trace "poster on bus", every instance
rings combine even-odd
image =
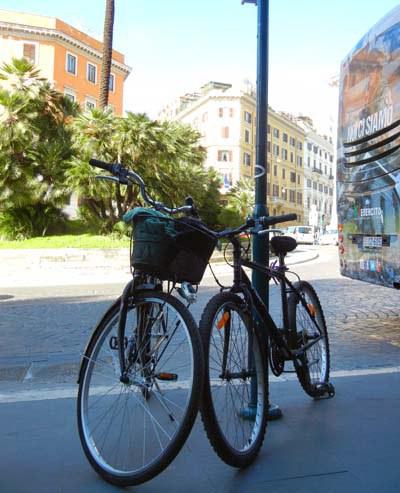
[[[400,6],[394,9],[371,29],[359,42],[341,64],[338,133],[337,198],[339,233],[339,253],[341,273],[352,278],[393,287],[393,283],[400,282],[400,70]]]

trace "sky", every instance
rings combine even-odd
[[[180,95],[193,91],[210,80],[237,83],[244,79],[256,81],[257,17],[257,8],[251,4],[241,5],[241,0],[115,0],[114,48],[124,53],[126,63],[133,69],[125,84],[124,106],[127,111],[148,113],[152,117],[156,117],[160,109]],[[334,127],[338,108],[338,90],[329,85],[330,80],[339,74],[341,61],[367,31],[399,2],[391,0],[270,0],[269,69],[269,104],[276,110],[305,114],[312,117],[321,133],[328,133],[330,126]],[[0,8],[58,17],[93,36],[102,39],[105,0],[72,0],[56,2],[52,0],[1,0]]]

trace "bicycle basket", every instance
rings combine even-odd
[[[216,239],[199,220],[187,217],[179,219],[174,219],[153,209],[136,208],[130,217],[133,222],[133,247],[131,257],[131,262],[134,268],[157,277],[163,280],[169,280],[177,282],[187,281],[194,284],[200,283],[210,258],[217,243]]]

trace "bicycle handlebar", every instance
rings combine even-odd
[[[186,198],[186,205],[176,208],[169,208],[160,202],[158,202],[153,199],[147,194],[145,184],[140,175],[132,171],[130,171],[121,164],[117,163],[109,163],[93,158],[88,161],[91,166],[99,168],[109,172],[116,177],[121,184],[135,183],[139,186],[143,200],[157,210],[161,210],[169,214],[175,214],[181,212],[189,213],[197,218],[197,212],[193,204],[193,201],[191,197]]]
[[[256,220],[253,218],[248,218],[245,224],[233,229],[227,229],[220,232],[215,233],[218,238],[221,238],[231,236],[235,236],[255,226],[268,227],[280,223],[296,220],[298,215],[294,213],[289,213],[291,214],[287,214],[276,216],[262,216]],[[264,235],[270,230],[263,230],[261,231],[256,229],[253,233]]]

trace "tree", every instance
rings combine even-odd
[[[192,195],[203,215],[211,224],[215,224],[219,210],[219,179],[214,171],[205,169],[203,165],[205,151],[199,144],[200,134],[188,126],[172,122],[161,122],[149,119],[146,115],[129,113],[125,118],[114,117],[110,111],[93,110],[90,114],[82,115],[74,121],[74,147],[77,153],[67,173],[67,185],[78,192],[81,198],[81,214],[104,231],[110,231],[121,218],[123,214],[133,206],[143,205],[138,186],[126,186],[95,180],[96,171],[88,165],[89,159],[94,156],[105,161],[120,162],[141,175],[153,197],[171,206],[182,204],[187,195]]]
[[[109,85],[111,70],[112,58],[113,38],[114,16],[114,0],[106,0],[106,5],[104,25],[103,36],[103,47],[102,66],[99,97],[99,107],[103,109],[107,107],[109,96]]]
[[[242,220],[245,220],[247,216],[251,215],[253,210],[254,204],[254,181],[249,178],[241,178],[232,188],[226,197],[228,201],[228,208],[229,208],[237,212]]]
[[[66,124],[71,117],[78,112],[77,106],[52,88],[46,80],[40,77],[38,70],[25,59],[13,59],[11,63],[5,64],[0,68],[0,229],[3,235],[20,237],[45,234],[48,229],[62,220],[61,208],[65,204],[67,193],[65,186],[65,165],[72,156],[71,133]]]

